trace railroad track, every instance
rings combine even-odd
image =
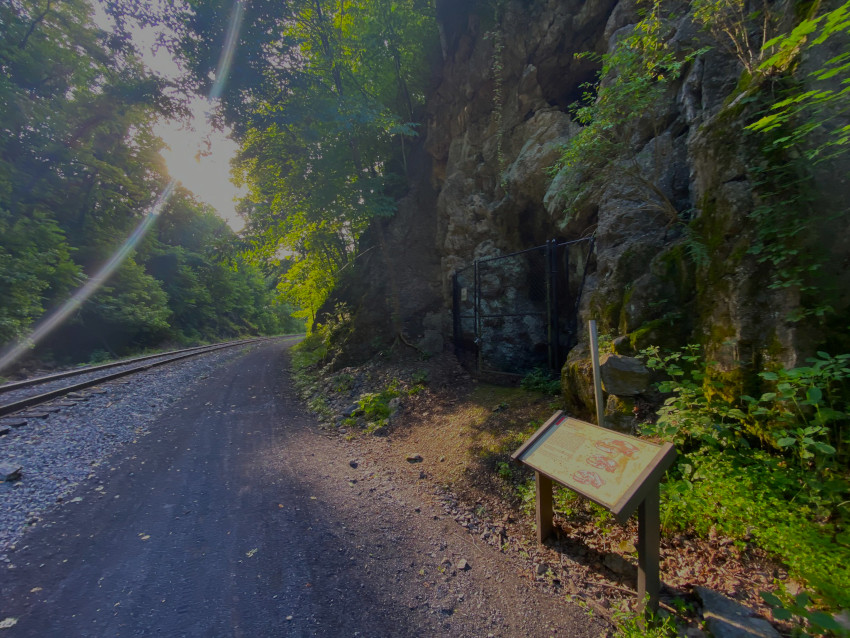
[[[200,346],[153,355],[149,355],[126,360],[82,368],[5,384],[0,386],[0,394],[6,395],[0,405],[0,416],[12,415],[67,395],[78,399],[73,394],[109,381],[195,356],[229,348],[282,338],[272,337],[241,340],[208,346]]]

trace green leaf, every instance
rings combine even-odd
[[[820,611],[814,611],[809,613],[808,618],[810,622],[819,626],[820,628],[831,631],[840,631],[841,627],[830,614]]]
[[[772,611],[774,618],[778,620],[789,620],[793,617],[791,611],[781,607],[775,607]]]
[[[832,446],[828,444],[821,442],[815,442],[813,445],[814,449],[822,454],[831,455],[836,453],[836,449]]]
[[[797,440],[793,437],[782,437],[777,442],[778,447],[787,447],[791,446],[795,444]]]
[[[772,607],[782,607],[782,601],[774,594],[770,592],[762,591],[758,593],[762,599],[769,605]]]
[[[759,373],[759,376],[765,380],[772,381],[774,381],[778,379],[778,377],[776,373],[767,371]]]

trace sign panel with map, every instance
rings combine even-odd
[[[609,509],[621,523],[625,522],[645,496],[646,486],[656,484],[675,458],[675,450],[671,443],[658,445],[566,416],[559,410],[522,446],[511,457]]]

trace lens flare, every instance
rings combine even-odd
[[[124,243],[98,271],[60,307],[39,322],[29,336],[10,348],[0,356],[0,371],[5,369],[62,323],[101,287],[127,257],[155,222],[163,207],[170,197],[176,185],[176,180],[172,179],[160,195],[153,207]]]
[[[244,9],[242,0],[237,0],[230,18],[230,22],[226,39],[219,60],[214,83],[209,95],[209,100],[213,101],[219,98],[223,90],[229,73],[237,43],[243,17]]]
[[[171,179],[143,220],[139,224],[123,244],[97,272],[60,307],[39,321],[31,333],[13,345],[6,348],[0,356],[0,371],[4,370],[15,362],[28,350],[37,344],[62,323],[103,285],[129,255],[153,225],[176,187],[176,179]],[[231,15],[227,36],[218,63],[214,84],[208,97],[210,101],[217,100],[223,91],[232,62],[244,13],[243,0],[237,0]]]

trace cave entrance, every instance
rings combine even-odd
[[[453,325],[455,352],[461,362],[469,369],[475,369],[478,373],[522,376],[540,367],[558,373],[569,351],[577,342],[578,307],[593,248],[592,237],[571,241],[548,240],[544,245],[509,254],[474,261],[471,266],[457,271],[453,277]]]

